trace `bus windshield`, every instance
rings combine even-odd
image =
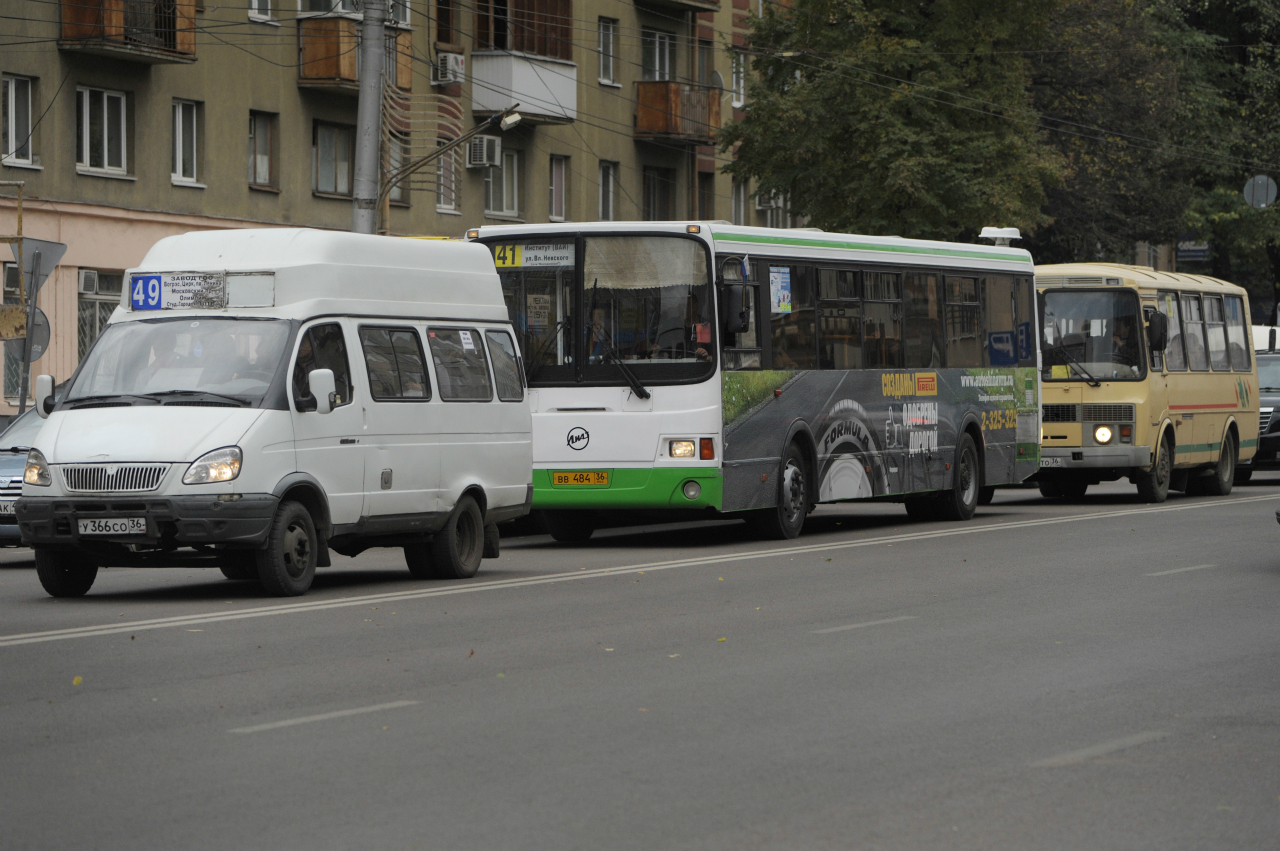
[[[108,396],[123,397],[122,401],[160,401],[167,396],[200,396],[244,405],[258,403],[266,392],[280,364],[291,326],[285,320],[268,320],[183,317],[125,322],[109,325],[93,347],[67,397],[68,402]]]
[[[598,384],[627,384],[625,372],[645,383],[688,380],[711,374],[714,368],[713,309],[707,252],[702,242],[676,235],[588,235],[580,241],[533,239],[492,244],[509,314],[520,337],[531,384],[578,382]],[[576,253],[582,246],[581,264]]]
[[[1129,290],[1096,291],[1092,290],[1061,290],[1042,293],[1040,300],[1044,380],[1136,380],[1145,377],[1145,361],[1139,334],[1142,327],[1136,294]]]

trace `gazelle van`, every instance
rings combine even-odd
[[[24,543],[34,547],[39,578],[51,596],[77,596],[88,592],[101,566],[217,566],[229,579],[256,579],[270,595],[302,595],[333,552],[353,556],[370,547],[402,547],[410,573],[419,578],[464,578],[476,574],[482,557],[498,555],[496,523],[528,513],[531,499],[531,422],[519,354],[491,256],[484,246],[293,229],[194,232],[157,242],[138,269],[128,270],[122,302],[56,404],[49,375],[36,380],[35,406],[47,419],[29,454],[17,516]]]

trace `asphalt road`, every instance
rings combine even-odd
[[[44,595],[23,552],[0,557],[0,848],[825,849],[1254,849],[1280,846],[1280,477],[1262,475],[1227,498],[1173,496],[1164,506],[1142,506],[1129,486],[1099,486],[1080,504],[1046,503],[1032,490],[1001,491],[975,522],[910,524],[897,504],[822,508],[796,543],[752,541],[741,522],[604,530],[586,546],[560,546],[542,537],[512,538],[472,582],[414,582],[395,551],[370,552],[321,572],[307,598],[279,602],[211,571],[108,569],[85,599],[56,601]]]

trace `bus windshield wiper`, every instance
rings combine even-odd
[[[234,402],[239,406],[243,407],[246,403],[246,400],[242,398],[210,391],[198,390],[169,390],[143,394],[145,397],[159,400],[160,397],[169,396],[209,396]]]
[[[1089,373],[1066,349],[1060,342],[1055,348],[1058,351],[1085,377],[1087,384],[1094,387],[1101,387],[1100,382]]]
[[[527,369],[527,382],[533,382],[545,364],[543,358],[552,344],[557,340],[557,336],[568,322],[567,318],[556,322],[547,336],[534,352],[530,364]]]
[[[598,283],[598,277],[593,281],[591,310],[588,315],[588,328],[594,328],[600,336],[601,341],[604,345],[606,355],[618,366],[621,373],[635,395],[641,399],[646,400],[650,398],[651,394],[640,382],[633,372],[625,363],[619,355],[609,332],[600,324],[594,321]]]

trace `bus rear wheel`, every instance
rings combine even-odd
[[[1201,482],[1202,492],[1208,495],[1225,496],[1230,494],[1235,480],[1237,452],[1234,434],[1228,432],[1223,442],[1218,462],[1211,475],[1203,478]]]
[[[777,503],[774,507],[761,510],[758,515],[761,531],[766,537],[783,540],[794,539],[801,533],[809,508],[807,466],[804,455],[795,443],[790,443],[782,460],[777,497]]]
[[[956,449],[953,471],[953,484],[950,489],[939,494],[939,510],[942,517],[951,520],[968,521],[974,516],[978,504],[981,476],[981,469],[977,447],[971,435],[966,432],[961,434]]]

